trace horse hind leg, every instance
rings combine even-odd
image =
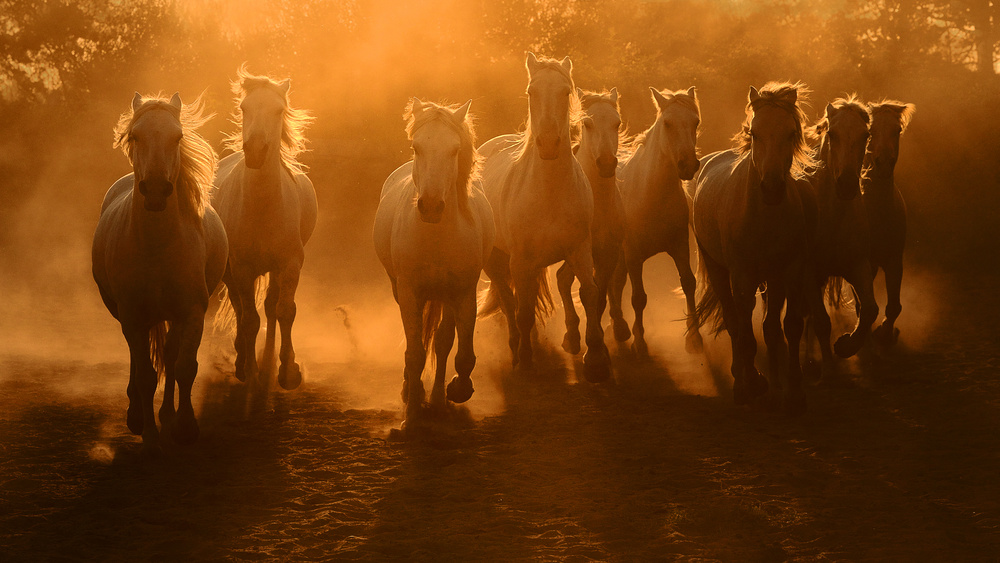
[[[792,290],[787,297],[787,304],[784,321],[784,333],[788,348],[788,362],[787,381],[784,387],[783,406],[785,413],[791,415],[799,414],[806,409],[806,398],[802,385],[802,369],[799,356],[801,339],[804,331],[805,317],[805,301],[801,291],[796,291],[794,284]]]
[[[576,272],[580,283],[580,294],[586,316],[586,341],[588,349],[584,357],[584,375],[589,382],[596,383],[608,380],[612,374],[612,370],[609,352],[605,344],[602,323],[603,314],[606,306],[606,294],[598,289],[594,276],[593,258],[591,245],[587,243],[579,246],[568,258],[572,269]]]
[[[885,310],[885,318],[876,330],[876,337],[883,346],[891,346],[897,342],[899,330],[895,328],[895,323],[902,309],[900,297],[901,291],[901,283],[903,271],[902,257],[900,256],[884,267],[887,302]]]
[[[260,369],[268,378],[272,377],[277,367],[277,359],[275,355],[277,328],[277,305],[279,297],[279,286],[276,273],[271,273],[266,281],[262,279],[261,283],[268,283],[264,305],[266,324],[265,341],[259,363]]]
[[[633,338],[632,351],[638,358],[648,358],[648,347],[644,337],[644,310],[647,304],[647,295],[644,288],[643,275],[644,261],[641,257],[626,255],[626,264],[629,278],[632,285],[632,291],[631,300],[634,316],[632,331]]]
[[[781,315],[786,299],[786,291],[782,285],[772,282],[767,285],[764,297],[765,310],[763,322],[763,335],[766,346],[770,370],[770,384],[779,389],[783,387],[781,375],[784,369],[785,360],[788,353],[781,321]]]
[[[455,315],[450,305],[445,305],[442,314],[441,321],[434,334],[434,346],[436,361],[435,381],[432,389],[430,402],[433,407],[439,409],[445,408],[447,404],[447,398],[445,392],[445,380],[447,369],[447,361],[454,343],[455,335]]]
[[[734,343],[734,401],[738,404],[745,404],[766,393],[769,387],[768,382],[757,370],[754,363],[757,349],[757,344],[753,329],[753,311],[755,307],[758,284],[750,280],[738,279],[732,283],[733,301],[735,305],[735,315],[736,337]],[[726,320],[727,327],[732,326],[728,318]],[[737,372],[740,376],[736,377]]]
[[[526,264],[516,267],[512,264],[512,275],[515,288],[516,306],[515,316],[518,334],[523,335],[519,340],[516,358],[519,365],[523,368],[531,369],[533,361],[533,355],[532,344],[530,336],[536,322],[536,303],[540,287],[537,271]]]
[[[667,252],[674,260],[678,273],[682,290],[686,298],[687,328],[685,339],[686,352],[693,354],[700,353],[703,349],[703,341],[699,331],[700,327],[695,313],[696,279],[690,264],[689,242],[686,227],[682,238],[676,241],[674,247]]]
[[[294,299],[300,274],[301,260],[289,264],[280,272],[278,280],[280,284],[276,308],[277,321],[280,325],[281,341],[279,353],[280,363],[278,374],[278,383],[285,390],[294,390],[301,384],[302,378],[299,364],[295,360],[295,356],[292,341],[292,327],[296,313],[296,306]]]
[[[564,307],[566,331],[562,345],[563,349],[568,353],[575,355],[581,351],[580,341],[581,336],[579,330],[580,318],[576,310],[572,295],[572,286],[575,276],[568,263],[564,262],[557,272],[557,285]]]
[[[180,340],[180,328],[175,324],[168,330],[164,354],[165,373],[163,397],[158,414],[161,427],[167,427],[174,421],[175,413],[176,362],[178,357]]]
[[[490,291],[496,291],[499,301],[501,310],[505,317],[508,329],[508,344],[512,354],[512,363],[515,367],[518,362],[518,352],[520,341],[520,335],[516,320],[516,299],[512,290],[512,282],[509,264],[509,256],[495,249],[491,255],[484,270],[491,282]]]

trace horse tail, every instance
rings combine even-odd
[[[435,333],[442,320],[444,304],[440,301],[429,301],[424,305],[422,340],[425,351],[425,357],[431,356],[431,350]]]
[[[545,319],[552,316],[555,308],[548,273],[548,268],[543,268],[538,277],[539,286],[535,306],[535,314],[538,321],[544,323]],[[494,284],[499,283],[506,283],[506,281],[491,279],[488,287],[478,295],[477,318],[487,318],[496,314],[501,311],[501,301],[500,292]]]
[[[721,301],[713,286],[708,279],[705,263],[708,259],[699,247],[698,285],[702,287],[702,294],[697,303],[693,314],[696,326],[709,326],[713,332],[717,336],[725,329]]]
[[[844,278],[837,276],[833,276],[826,282],[825,291],[827,300],[834,308],[839,310],[844,305],[843,288]]]
[[[213,326],[215,331],[224,333],[235,334],[237,326],[237,318],[229,296],[228,287],[223,283],[219,292],[220,300],[220,305],[215,314],[213,320]],[[269,274],[265,274],[254,281],[254,305],[256,309],[260,309],[265,299],[269,285]]]
[[[150,357],[155,370],[160,378],[163,378],[165,374],[165,349],[168,329],[169,325],[167,321],[163,321],[155,324],[149,331],[150,351]]]

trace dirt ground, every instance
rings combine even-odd
[[[498,320],[482,321],[477,331],[479,362],[474,378],[477,392],[469,403],[442,416],[428,438],[403,444],[386,441],[389,431],[400,423],[401,333],[390,302],[361,304],[348,312],[319,302],[324,290],[317,280],[304,280],[302,299],[318,305],[300,308],[299,356],[307,371],[305,384],[294,392],[272,390],[262,408],[230,374],[222,336],[206,339],[195,397],[202,437],[191,448],[166,444],[160,460],[140,456],[140,440],[125,429],[127,354],[117,326],[102,310],[85,307],[73,320],[43,312],[49,321],[15,339],[6,329],[0,365],[0,552],[4,561],[49,560],[472,560],[923,561],[996,560],[1000,554],[1000,343],[993,319],[1000,308],[996,276],[955,277],[932,272],[913,272],[904,297],[900,346],[888,353],[870,350],[842,365],[842,379],[809,383],[807,414],[792,419],[765,409],[732,406],[726,336],[707,344],[707,358],[683,353],[681,303],[670,291],[677,275],[661,260],[646,278],[667,280],[652,287],[647,336],[654,359],[637,363],[624,349],[615,353],[615,380],[599,386],[577,381],[575,362],[558,348],[561,321],[553,318],[542,331],[537,373],[512,373]]]

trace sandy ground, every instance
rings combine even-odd
[[[497,319],[482,322],[477,332],[480,362],[474,377],[477,392],[467,406],[450,410],[426,439],[402,444],[387,442],[388,430],[400,423],[401,333],[390,303],[360,305],[351,311],[351,331],[332,305],[300,308],[299,356],[308,371],[304,385],[294,392],[275,390],[255,409],[245,386],[227,374],[224,338],[207,339],[195,397],[202,433],[196,445],[184,448],[166,442],[164,457],[151,461],[140,456],[140,441],[125,429],[127,365],[124,344],[109,315],[86,307],[76,323],[54,320],[17,339],[6,333],[0,361],[0,552],[4,561],[41,560],[519,560],[928,561],[995,560],[1000,556],[1000,342],[993,319],[1000,308],[996,277],[959,278],[916,273],[905,296],[900,346],[889,354],[871,350],[844,364],[840,381],[809,383],[807,415],[791,419],[765,409],[732,406],[726,338],[708,342],[708,359],[683,353],[681,302],[669,292],[677,275],[660,261],[665,282],[650,289],[649,340],[653,361],[636,363],[625,350],[616,352],[614,381],[597,386],[577,381],[575,361],[552,346],[561,339],[561,320],[553,319],[541,333],[540,368],[533,374],[511,372]],[[306,280],[303,300],[323,295],[320,284]]]

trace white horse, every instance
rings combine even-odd
[[[804,178],[807,169],[813,165],[804,133],[805,117],[798,103],[802,88],[799,84],[768,83],[759,91],[751,86],[743,129],[736,137],[738,148],[711,154],[702,159],[693,202],[693,226],[708,282],[697,308],[700,323],[714,317],[717,332],[724,325],[732,340],[732,365],[734,402],[741,405],[766,392],[769,384],[753,366],[757,345],[753,331],[752,318],[758,287],[766,283],[768,299],[788,300],[784,323],[784,336],[788,342],[789,374],[784,396],[786,410],[798,410],[804,407],[799,359],[799,346],[803,329],[804,296],[801,291],[812,211],[808,209],[810,186]],[[779,325],[777,330],[764,330],[770,355],[783,355],[784,343]],[[771,318],[764,321],[774,328],[779,319]],[[772,372],[772,382],[779,383],[778,374]]]
[[[288,97],[290,81],[276,82],[267,77],[251,75],[242,65],[232,86],[239,108],[234,118],[240,129],[229,138],[229,147],[237,151],[221,160],[215,180],[213,203],[224,223],[229,239],[229,260],[223,280],[236,315],[236,377],[242,381],[249,377],[254,381],[258,372],[255,345],[260,325],[255,288],[258,278],[269,274],[264,308],[267,319],[266,337],[262,358],[263,369],[273,369],[276,325],[280,323],[281,339],[278,381],[284,389],[294,389],[302,382],[292,343],[291,333],[296,311],[294,298],[304,257],[304,247],[315,227],[317,215],[316,193],[311,182],[296,159],[304,149],[303,129],[313,120],[307,113],[290,105]]]
[[[899,154],[900,136],[908,125],[915,111],[914,104],[893,101],[884,101],[868,105],[872,115],[871,134],[868,153],[870,168],[865,180],[863,198],[869,221],[873,275],[879,267],[884,270],[887,299],[885,318],[874,333],[875,339],[886,345],[894,343],[898,335],[894,324],[901,311],[900,292],[903,268],[902,258],[906,240],[906,208],[903,198],[894,181],[894,170]]]
[[[846,358],[855,355],[864,343],[878,314],[872,283],[873,273],[870,261],[869,227],[864,202],[860,196],[864,160],[869,138],[870,113],[865,106],[852,97],[847,99],[839,98],[826,106],[824,116],[814,128],[820,139],[818,151],[818,168],[810,177],[817,199],[818,217],[811,259],[814,280],[806,285],[810,295],[810,310],[823,358],[824,371],[833,369],[833,357],[830,347],[831,324],[824,302],[823,289],[829,280],[843,278],[851,284],[857,297],[858,323],[852,333],[843,335],[838,339],[834,348],[838,356]],[[839,296],[839,282],[833,284]]]
[[[217,158],[207,141],[195,131],[209,118],[202,116],[200,100],[183,107],[178,93],[169,100],[156,97],[143,98],[136,92],[131,108],[118,122],[115,146],[125,151],[134,171],[118,180],[106,193],[92,248],[93,274],[106,307],[120,323],[130,351],[127,426],[132,433],[142,435],[144,451],[151,453],[159,450],[159,437],[153,412],[153,400],[160,373],[166,376],[166,386],[159,414],[161,424],[166,426],[177,416],[171,434],[178,443],[195,442],[199,432],[191,401],[191,389],[198,370],[197,353],[200,344],[209,297],[217,288],[225,267],[228,246],[223,224],[207,202]],[[176,414],[174,406],[174,381],[181,391]]]
[[[594,262],[594,276],[599,294],[607,295],[612,276],[621,263],[624,232],[624,212],[616,175],[621,125],[617,89],[602,93],[587,92],[577,88],[583,114],[579,143],[574,150],[577,158],[587,177],[593,192],[594,213],[591,231]],[[563,348],[573,355],[580,353],[579,319],[572,296],[572,284],[576,277],[567,261],[557,271],[557,285],[564,306],[566,326]],[[619,301],[612,300],[610,314],[614,327],[627,329]]]
[[[696,280],[690,264],[689,240],[690,202],[681,181],[692,179],[699,168],[696,145],[700,120],[700,110],[694,86],[684,91],[660,91],[650,88],[657,113],[654,123],[628,146],[629,154],[620,166],[619,173],[626,220],[624,258],[632,288],[634,351],[640,357],[649,355],[644,335],[643,314],[647,299],[642,276],[644,262],[658,253],[667,252],[674,261],[686,299],[688,329],[686,337],[686,349],[694,354],[703,348],[695,307]],[[620,309],[626,270],[620,270],[615,278],[610,296],[613,310]],[[618,341],[628,340],[628,328],[615,326],[615,336]]]
[[[406,340],[403,399],[407,406],[404,427],[413,420],[425,398],[421,377],[432,340],[437,357],[436,376],[431,397],[432,406],[443,407],[446,403],[444,380],[448,357],[457,331],[459,341],[454,365],[458,375],[447,385],[447,399],[459,403],[467,401],[473,393],[471,374],[476,361],[473,345],[477,303],[476,291],[480,273],[493,249],[495,234],[492,210],[479,185],[480,162],[475,148],[472,118],[468,113],[472,100],[455,109],[413,98],[404,115],[414,158],[394,171],[384,183],[374,225],[374,240],[377,254],[390,279],[403,322]]]
[[[538,59],[530,52],[527,57],[529,113],[526,128],[522,134],[499,136],[483,144],[479,150],[485,161],[483,176],[484,190],[494,210],[497,230],[497,243],[485,270],[491,282],[479,314],[488,315],[501,308],[508,320],[509,342],[516,364],[528,369],[532,362],[531,333],[536,321],[536,310],[552,306],[548,294],[547,266],[565,259],[581,283],[580,293],[587,319],[586,340],[588,349],[584,358],[585,378],[594,382],[606,380],[611,374],[610,356],[604,343],[601,319],[607,299],[598,292],[594,277],[591,231],[594,198],[585,174],[572,152],[571,128],[579,112],[570,59]]]

